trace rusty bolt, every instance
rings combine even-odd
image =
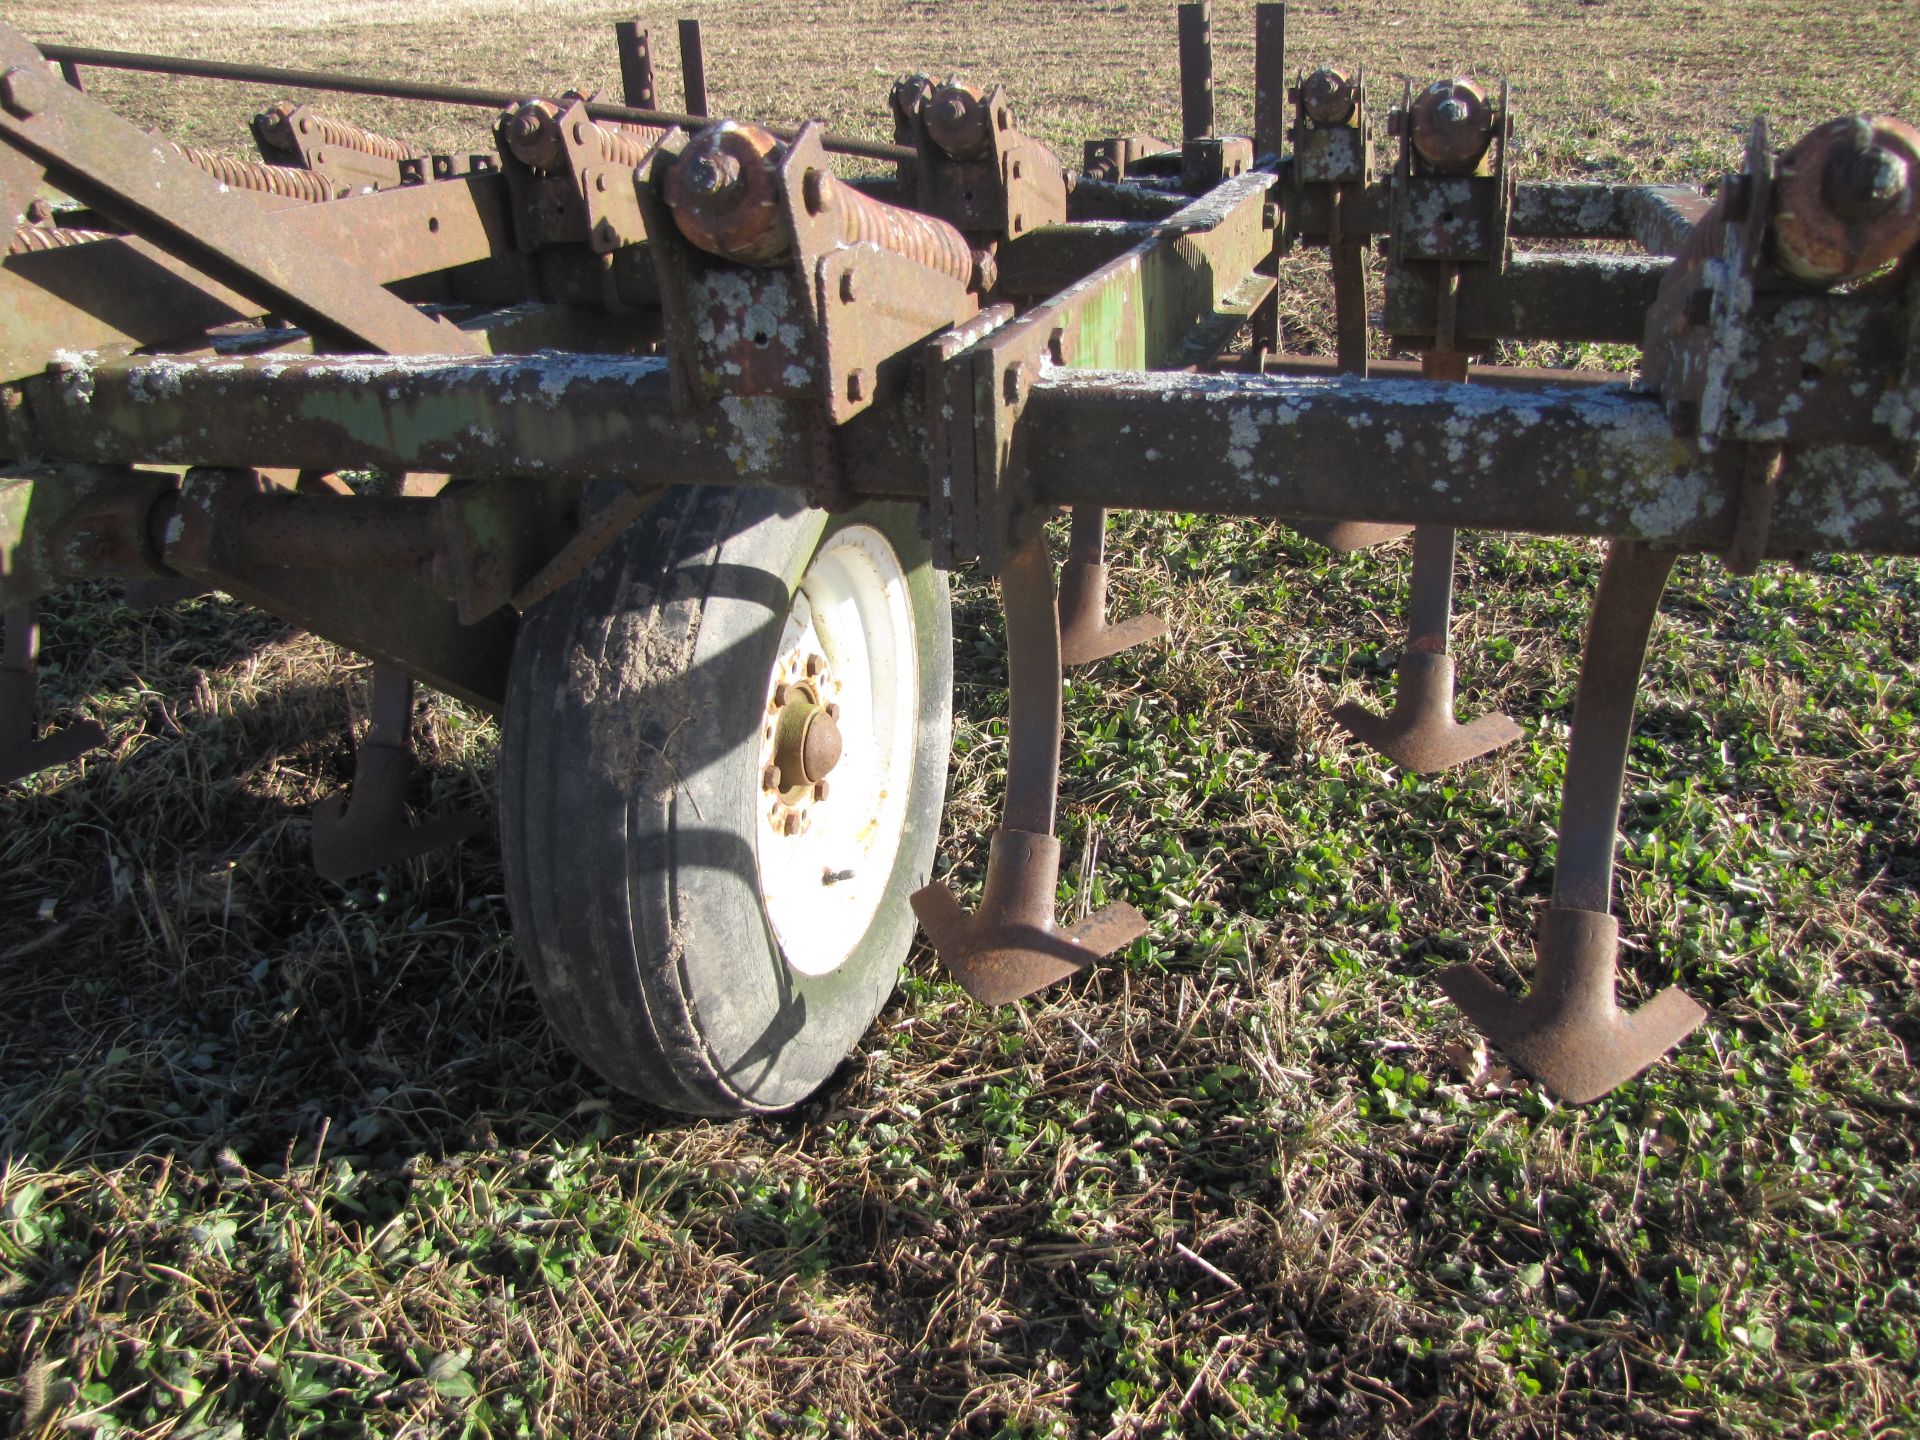
[[[595,187],[597,192],[604,193],[607,189],[607,177],[603,174],[599,174],[595,176]]]
[[[827,716],[831,719],[837,722],[840,717],[841,709],[837,703],[830,703],[824,706]]]
[[[1473,172],[1491,143],[1496,120],[1488,97],[1473,80],[1458,77],[1433,83],[1414,100],[1410,122],[1414,148],[1431,169],[1442,174],[1464,174]]]
[[[701,132],[688,145],[665,176],[664,198],[673,213],[676,226],[693,245],[741,264],[768,265],[786,259],[791,240],[780,218],[778,164],[784,152],[775,136],[759,128],[722,121]]]
[[[38,106],[34,98],[34,78],[20,67],[13,67],[0,76],[0,104],[20,118],[30,118],[35,114]]]
[[[796,812],[789,811],[783,818],[782,831],[786,836],[794,836],[799,834],[802,828],[802,817]]]
[[[928,136],[952,158],[964,160],[981,158],[990,145],[991,127],[988,109],[980,92],[973,87],[949,83],[935,91],[923,112]]]
[[[708,199],[721,197],[740,181],[741,168],[737,158],[723,151],[705,151],[689,157],[685,162],[685,172],[681,182],[688,193]]]
[[[781,707],[786,705],[792,696],[792,688],[784,683],[775,685],[772,695],[772,702],[775,707]]]
[[[828,798],[829,790],[829,782],[823,779],[815,783],[812,791],[814,800],[823,802]]]
[[[811,678],[817,678],[826,670],[826,663],[823,657],[817,654],[810,654],[807,659],[805,665],[805,674]]]
[[[833,177],[828,171],[808,170],[803,180],[803,199],[808,213],[817,216],[830,210],[837,202],[837,187]]]
[[[1854,117],[1846,143],[1833,148],[1823,168],[1823,196],[1841,217],[1857,223],[1879,218],[1899,204],[1909,185],[1909,167],[1906,158],[1895,150],[1878,144],[1873,124],[1864,117]]]
[[[991,250],[985,249],[974,249],[972,253],[973,268],[970,286],[974,291],[984,294],[994,289],[998,282],[997,262]]]
[[[1829,286],[1859,277],[1899,259],[1920,242],[1920,195],[1913,183],[1920,166],[1920,130],[1897,119],[1848,116],[1817,126],[1780,158],[1774,190],[1771,237],[1773,258],[1787,271],[1801,280]]]
[[[1301,105],[1308,117],[1319,127],[1333,127],[1345,125],[1353,115],[1356,103],[1355,88],[1347,75],[1339,70],[1323,67],[1311,73],[1298,92]]]
[[[763,771],[761,781],[763,789],[770,791],[778,791],[781,787],[781,773],[778,766],[770,764]]]
[[[910,118],[920,112],[934,88],[933,81],[926,75],[915,73],[900,78],[893,87],[890,98],[895,113],[904,118]]]

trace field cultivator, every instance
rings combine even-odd
[[[75,579],[123,581],[136,604],[217,587],[374,660],[373,709],[350,794],[314,815],[314,862],[340,879],[470,834],[471,815],[409,823],[402,800],[416,681],[501,715],[501,840],[521,953],[558,1030],[611,1080],[661,1104],[716,1114],[794,1104],[827,1078],[884,1004],[918,923],[964,988],[990,1005],[1018,999],[1130,943],[1147,923],[1125,903],[1056,925],[1062,673],[1164,633],[1155,617],[1108,618],[1104,531],[1112,508],[1275,518],[1338,550],[1414,533],[1408,635],[1393,708],[1337,712],[1352,739],[1419,773],[1462,765],[1522,733],[1506,715],[1457,721],[1449,628],[1458,530],[1602,537],[1608,546],[1580,671],[1551,904],[1539,917],[1531,991],[1518,1000],[1466,965],[1439,980],[1471,1022],[1563,1099],[1591,1101],[1658,1059],[1705,1015],[1676,988],[1629,1014],[1617,1005],[1613,857],[1638,674],[1674,557],[1710,551],[1736,572],[1828,551],[1920,553],[1920,133],[1896,118],[1841,117],[1779,147],[1763,124],[1714,195],[1679,186],[1526,181],[1515,173],[1507,93],[1457,77],[1399,90],[1383,119],[1370,80],[1329,67],[1288,72],[1284,5],[1258,6],[1252,134],[1216,124],[1207,6],[1179,10],[1183,135],[1095,137],[1072,168],[1022,130],[1006,93],[913,74],[890,89],[890,143],[708,119],[697,27],[682,26],[688,111],[658,110],[647,32],[618,26],[627,105],[35,45],[0,28],[0,184],[15,225],[0,277],[0,602],[6,609],[0,779],[71,761],[102,738],[84,723],[37,739],[34,603]],[[114,115],[81,89],[101,65],[493,108],[491,151],[437,155],[289,102],[254,119],[255,161],[173,145]],[[929,880],[949,752],[951,644],[944,571],[971,561],[1000,583],[1010,683],[1006,802],[976,910]],[[1324,250],[1334,281],[1336,354],[1289,355],[1278,330],[1280,257]],[[1637,344],[1640,378],[1483,364],[1506,340]],[[1368,256],[1385,256],[1380,331],[1417,362],[1369,360]],[[1066,510],[1072,538],[1057,584],[1046,524]]]

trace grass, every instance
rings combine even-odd
[[[1682,562],[1653,643],[1632,759],[1619,898],[1633,997],[1678,980],[1714,1017],[1672,1060],[1588,1109],[1561,1108],[1481,1050],[1431,982],[1438,965],[1471,958],[1516,984],[1547,888],[1577,649],[1599,557],[1591,545],[1474,536],[1463,548],[1458,646],[1469,705],[1506,708],[1528,739],[1459,775],[1416,781],[1341,742],[1325,712],[1340,697],[1389,698],[1405,547],[1338,560],[1271,525],[1131,516],[1117,522],[1120,602],[1168,614],[1178,643],[1121,656],[1071,684],[1062,821],[1069,859],[1097,845],[1090,898],[1129,897],[1153,929],[1117,961],[1022,1007],[976,1009],[917,951],[895,1001],[832,1086],[790,1116],[693,1123],[624,1101],[556,1047],[518,970],[490,839],[342,889],[305,869],[307,806],[346,783],[356,661],[213,597],[146,614],[88,587],[48,607],[47,705],[107,725],[108,750],[0,796],[0,1405],[21,1433],[165,1436],[342,1435],[1897,1435],[1920,1433],[1920,1076],[1920,779],[1914,699],[1920,569],[1846,557],[1736,580],[1711,559]],[[1920,113],[1920,78],[1899,8],[1491,1],[1468,15],[1410,3],[1294,6],[1294,55],[1366,63],[1377,97],[1451,67],[1512,76],[1528,174],[1705,180],[1730,162],[1756,109],[1787,134],[1852,107]],[[702,5],[716,105],[878,134],[888,77],[921,66],[1002,79],[1046,139],[1175,127],[1171,7]],[[16,4],[9,19],[35,37],[538,87],[615,82],[608,17],[584,7],[342,3],[291,10],[79,2]],[[1003,758],[1004,675],[991,592],[971,579],[957,589],[957,735],[943,867],[977,886]],[[256,92],[96,75],[96,94],[183,139],[240,146]],[[426,704],[423,803],[491,805],[493,726],[442,699]],[[1251,62],[1247,6],[1216,7],[1222,118],[1244,124]],[[424,126],[378,104],[340,110],[451,147],[480,148],[482,116],[440,111]],[[1312,288],[1288,310],[1299,344],[1325,336]]]

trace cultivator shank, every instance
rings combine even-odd
[[[691,39],[687,113],[658,111],[646,32],[620,29],[627,105],[46,48],[0,27],[0,183],[14,231],[0,274],[0,602],[9,616],[0,680],[0,780],[73,758],[103,738],[87,723],[35,740],[33,603],[75,578],[220,587],[378,661],[352,796],[315,816],[316,863],[340,878],[469,834],[468,816],[407,824],[403,800],[415,679],[492,710],[501,706],[520,615],[584,574],[673,485],[785,486],[836,512],[876,498],[919,503],[937,564],[976,562],[1002,586],[1010,679],[1007,798],[975,912],[936,882],[911,900],[934,949],[974,997],[1001,1004],[1063,978],[1146,931],[1127,904],[1056,926],[1061,673],[1166,633],[1161,619],[1107,617],[1106,513],[1127,507],[1276,518],[1341,551],[1413,534],[1409,631],[1390,712],[1347,703],[1333,714],[1354,739],[1420,774],[1465,764],[1524,733],[1504,714],[1457,720],[1450,633],[1458,543],[1476,529],[1607,540],[1578,688],[1552,902],[1539,918],[1532,990],[1518,1001],[1465,965],[1440,978],[1467,1017],[1529,1073],[1572,1102],[1601,1096],[1672,1048],[1705,1014],[1673,988],[1630,1014],[1617,1004],[1612,858],[1639,671],[1673,558],[1711,551],[1737,570],[1829,550],[1920,555],[1920,133],[1895,118],[1842,117],[1777,154],[1763,126],[1714,198],[1683,187],[1530,182],[1515,172],[1507,90],[1455,76],[1404,89],[1378,137],[1367,76],[1330,64],[1288,80],[1282,5],[1259,5],[1253,134],[1221,129],[1205,5],[1181,6],[1182,140],[1092,139],[1076,175],[1020,128],[1003,89],[910,75],[885,94],[892,144],[706,118],[704,59]],[[258,161],[159,142],[86,97],[49,62],[216,74],[490,107],[493,131],[471,154],[436,154],[287,101],[253,118]],[[1279,256],[1324,249],[1335,285],[1334,354],[1289,355],[1278,325]],[[1501,341],[1638,343],[1641,383],[1490,364]],[[1380,332],[1418,362],[1370,360],[1366,267],[1385,255]],[[1073,532],[1057,594],[1046,526],[1067,509]],[[401,478],[378,495],[337,477],[364,470]],[[1608,251],[1526,248],[1533,241],[1613,241]],[[851,153],[888,168],[851,176],[831,158]]]

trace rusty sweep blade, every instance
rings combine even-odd
[[[1055,838],[1002,829],[994,835],[990,852],[987,884],[979,910],[970,916],[943,882],[932,883],[911,896],[911,904],[937,955],[972,997],[989,1006],[1010,1003],[1069,976],[1136,939],[1148,930],[1146,919],[1131,905],[1116,901],[1065,930],[1054,928],[1053,900],[1061,848]]]
[[[1677,988],[1666,988],[1634,1013],[1621,1009],[1616,1000],[1617,919],[1610,914],[1552,907],[1541,918],[1536,936],[1537,961],[1528,995],[1516,1000],[1470,965],[1453,965],[1439,977],[1439,985],[1480,1031],[1528,1073],[1570,1104],[1594,1101],[1647,1068],[1687,1036],[1706,1017],[1707,1011]]]

